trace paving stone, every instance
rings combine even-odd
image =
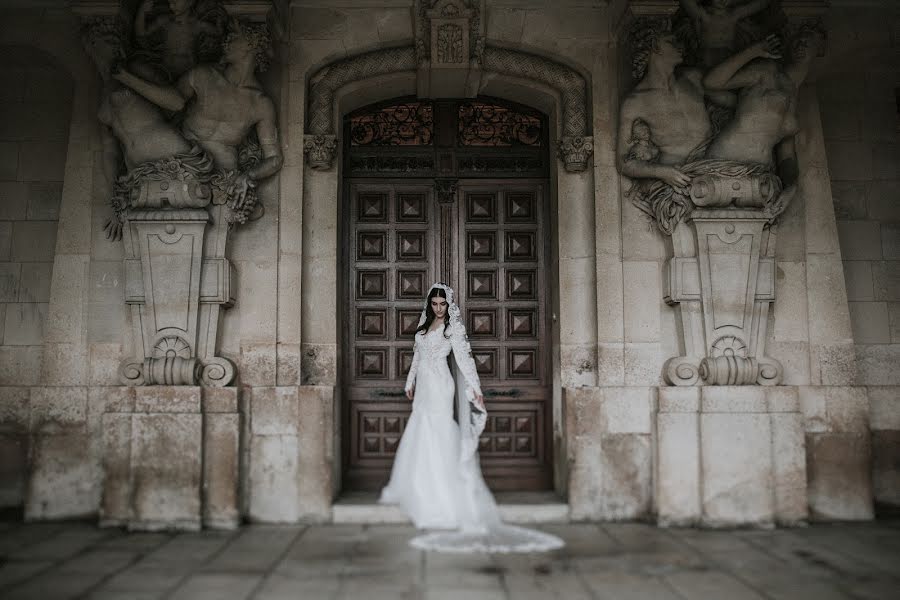
[[[132,552],[97,551],[94,550],[77,555],[59,566],[58,571],[62,573],[83,573],[108,575],[125,568],[137,559],[139,554]]]
[[[336,597],[340,586],[340,581],[338,577],[322,577],[302,579],[297,579],[278,573],[273,573],[265,580],[253,596],[254,600],[295,600],[299,598],[322,599]]]
[[[581,576],[594,594],[596,598],[604,600],[644,600],[650,598],[657,600],[682,600],[675,592],[662,581],[656,578],[649,578],[626,572],[602,572],[598,573],[586,573]]]
[[[0,564],[0,589],[22,582],[51,566],[54,561],[10,561]]]
[[[205,566],[204,570],[223,572],[236,571],[245,572],[267,572],[272,568],[291,543],[295,540],[302,531],[302,527],[282,526],[254,526],[245,529]]]
[[[98,600],[192,599],[349,599],[358,600],[443,598],[524,600],[539,599],[703,599],[707,598],[791,600],[798,598],[834,600],[895,597],[900,581],[895,565],[900,563],[900,520],[773,530],[706,531],[691,529],[661,529],[641,523],[557,524],[540,527],[570,543],[564,551],[518,555],[464,555],[423,552],[407,546],[416,529],[409,526],[249,526],[235,533],[208,531],[184,534],[154,534],[101,530],[85,524],[0,524],[0,559],[0,597],[45,600],[76,597]]]
[[[103,539],[114,535],[113,531],[97,529],[86,525],[70,525],[63,528],[57,534],[35,544],[28,546],[10,554],[11,557],[22,560],[38,560],[42,559],[53,560],[65,559],[75,555]]]
[[[684,597],[699,600],[717,600],[725,597],[731,600],[764,600],[764,597],[753,590],[727,574],[716,572],[683,572],[667,576],[666,581]]]
[[[3,595],[4,600],[67,600],[77,598],[94,586],[102,579],[103,575],[80,573],[60,573],[51,571],[31,579],[22,585],[16,587]]]
[[[182,584],[171,596],[171,600],[242,600],[249,597],[262,579],[261,575],[215,573],[217,574],[201,574],[193,575]]]

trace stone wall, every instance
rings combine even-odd
[[[0,507],[19,505],[23,502],[28,448],[28,415],[26,410],[29,394],[27,386],[39,383],[43,351],[44,326],[47,316],[72,102],[72,82],[68,75],[41,52],[31,48],[4,45],[0,50],[0,78],[4,83],[0,92],[0,386],[17,386],[3,388],[0,404]]]
[[[872,436],[873,480],[876,503],[900,506],[900,370],[896,367],[900,364],[900,119],[897,112],[900,95],[900,60],[896,57],[900,42],[900,32],[897,28],[900,11],[885,11],[881,14],[837,9],[831,17],[831,66],[818,85],[819,98],[851,320],[858,365],[858,383],[868,387]]]

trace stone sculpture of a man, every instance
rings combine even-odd
[[[221,185],[239,222],[244,222],[255,201],[255,183],[276,173],[284,163],[278,137],[275,107],[263,90],[255,74],[257,67],[265,64],[268,40],[263,28],[242,24],[233,19],[223,47],[223,66],[206,64],[195,66],[180,77],[175,87],[154,84],[123,69],[115,75],[116,79],[164,109],[185,114],[182,127],[185,138],[195,142],[212,156],[217,168],[225,173],[225,180]],[[250,165],[240,159],[240,148],[251,133],[257,137],[261,157]]]
[[[633,39],[635,48],[634,73],[641,80],[624,99],[621,110],[618,137],[618,160],[621,173],[633,179],[664,182],[664,188],[658,186],[656,191],[667,196],[663,203],[658,197],[635,190],[642,198],[637,203],[646,212],[653,216],[664,230],[673,228],[687,209],[675,195],[686,195],[691,179],[679,166],[702,155],[713,131],[705,105],[701,72],[690,68],[678,73],[675,68],[682,62],[682,51],[664,22],[654,22],[635,32]],[[634,144],[648,145],[652,143],[656,148],[648,155],[645,148],[640,152],[635,151]],[[637,120],[640,132],[649,129],[649,136],[643,134],[637,139],[633,134]]]

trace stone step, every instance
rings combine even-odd
[[[532,523],[568,523],[569,506],[552,492],[509,492],[495,494],[502,519],[506,522],[523,524]],[[332,523],[337,524],[408,524],[409,520],[397,506],[383,505],[377,503],[377,493],[350,493],[342,495],[332,506]]]

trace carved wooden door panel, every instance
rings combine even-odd
[[[543,185],[517,181],[498,183],[476,182],[460,185],[458,219],[459,243],[457,286],[476,365],[485,393],[489,417],[479,448],[483,472],[493,490],[549,489],[553,486],[549,452],[551,406],[552,402],[549,340],[545,226],[546,205]]]
[[[344,446],[347,461],[346,483],[353,489],[375,489],[384,484],[411,407],[402,390],[413,355],[412,341],[421,311],[423,299],[435,277],[439,246],[435,244],[435,211],[432,186],[426,184],[377,182],[350,185],[350,206],[347,253],[349,258],[349,309],[345,314],[345,376],[348,382],[349,435]]]

